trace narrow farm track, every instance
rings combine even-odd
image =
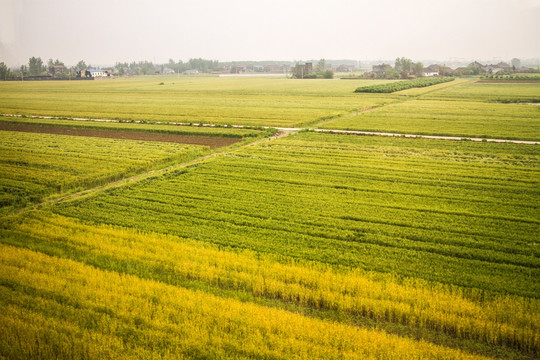
[[[12,214],[18,214],[30,210],[43,208],[53,204],[70,201],[90,196],[96,193],[103,191],[138,182],[149,178],[156,177],[202,163],[210,159],[244,148],[257,145],[261,143],[274,140],[291,135],[295,132],[291,130],[283,130],[270,137],[261,139],[233,148],[227,148],[221,151],[216,152],[182,163],[175,164],[161,169],[153,170],[135,175],[119,180],[74,193],[63,195],[29,206],[17,210]]]
[[[523,140],[513,139],[480,138],[476,137],[462,137],[438,135],[434,135],[407,133],[393,133],[387,132],[365,131],[334,129],[325,129],[302,127],[274,127],[264,126],[263,128],[268,129],[272,128],[288,135],[295,132],[306,130],[324,133],[328,133],[348,135],[369,136],[399,137],[412,138],[419,138],[439,140],[462,141],[487,142],[523,144],[534,145],[539,145],[540,141]],[[70,120],[105,122],[119,122],[121,121],[108,119],[71,118]],[[362,111],[355,111],[339,118],[356,116],[361,113],[365,113],[373,111],[384,106],[370,108]],[[38,119],[62,119],[58,117],[40,116],[29,116],[27,117]],[[330,123],[338,118],[331,118],[315,125],[319,126]],[[215,124],[192,124],[189,126],[215,127]],[[242,125],[231,125],[231,127],[240,129],[245,128],[249,128]],[[12,117],[21,117],[18,115],[0,114],[1,116]],[[190,124],[176,123],[168,123],[166,124],[182,126]],[[155,124],[165,124],[158,122]]]
[[[321,127],[319,126],[325,125],[334,121],[338,119],[343,119],[353,117],[358,115],[362,113],[367,113],[385,106],[386,105],[378,105],[380,106],[375,106],[371,107],[361,110],[356,110],[344,115],[342,115],[321,121],[322,122],[314,122],[314,126]]]

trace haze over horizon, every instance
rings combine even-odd
[[[67,65],[73,65],[82,60],[89,64],[100,65],[146,60],[161,63],[199,57],[222,61],[301,60],[325,58],[362,60],[391,59],[403,56],[416,60],[429,59],[498,59],[506,61],[514,57],[523,59],[540,57],[540,0],[457,0],[439,1],[417,0],[400,1],[392,0],[336,0],[330,4],[322,0],[300,0],[292,2],[281,0],[265,0],[254,2],[243,0],[218,1],[208,0],[204,2],[192,0],[173,1],[161,0],[147,1],[97,0],[87,3],[64,0],[0,0],[0,60],[11,66],[25,65],[32,56],[62,60]]]

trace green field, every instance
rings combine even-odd
[[[540,139],[539,106],[498,102],[497,98],[534,101],[539,84],[486,84],[462,80],[389,94],[354,94],[356,86],[378,83],[367,80],[306,80],[227,78],[152,77],[98,81],[13,83],[0,83],[0,114],[121,119],[122,123],[22,117],[0,117],[0,126],[18,126],[19,131],[0,130],[0,185],[3,189],[0,226],[0,359],[537,359],[540,355],[540,149],[539,145],[328,134],[308,130],[276,133],[260,126],[296,126],[517,139]],[[99,131],[173,135],[240,142],[217,148],[173,143],[24,132],[25,127]],[[193,123],[244,124],[255,128],[182,126],[153,123],[184,121],[188,110]]]
[[[2,190],[0,204],[0,211],[7,211],[14,207],[18,207],[43,200],[47,195],[86,188],[122,178],[128,175],[148,170],[153,167],[175,161],[182,162],[192,159],[209,151],[206,147],[150,142],[80,137],[58,135],[0,131],[0,184]]]
[[[491,83],[469,82],[459,87],[450,87],[439,92],[430,93],[426,98],[443,99],[462,99],[470,101],[507,102],[511,102],[540,103],[540,83]]]
[[[452,99],[428,100],[421,98],[388,105],[368,112],[343,118],[325,124],[320,128],[388,132],[401,133],[476,137],[489,138],[535,140],[540,140],[540,107],[535,105],[493,103],[457,100]]]

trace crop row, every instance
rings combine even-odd
[[[535,245],[540,223],[535,215],[538,204],[538,150],[534,147],[509,146],[505,144],[462,143],[459,149],[453,143],[418,140],[355,137],[304,133],[254,148],[240,150],[192,169],[78,202],[57,207],[55,212],[99,223],[107,223],[191,238],[212,243],[322,262],[370,269],[492,291],[539,297],[539,285],[531,283],[531,277],[539,274],[539,254]]]
[[[191,159],[208,150],[205,147],[163,143],[105,139],[0,131],[0,187],[2,191],[0,206],[5,208],[23,206],[27,203],[31,203],[39,201],[48,195],[91,186],[118,179],[128,174],[138,172],[151,167],[171,161],[183,161]]]
[[[378,358],[409,359],[412,353],[418,358],[443,359],[464,359],[481,358],[461,351],[388,334],[379,330],[370,330],[348,325],[314,319],[285,311],[216,296],[200,291],[194,291],[130,275],[101,270],[81,263],[2,245],[0,249],[0,305],[1,309],[0,354],[10,358],[130,358],[267,358],[282,357],[292,359],[319,358],[331,359],[364,358]]]
[[[503,138],[533,140],[540,140],[540,118],[537,106],[532,106],[513,104],[502,104],[481,102],[448,100],[411,100],[396,104],[392,104],[355,116],[341,118],[323,126],[324,128],[370,131],[379,131],[401,133],[496,138]]]
[[[414,334],[439,333],[453,338],[470,340],[490,346],[504,346],[527,352],[537,352],[540,339],[536,331],[540,326],[538,300],[512,296],[485,296],[484,292],[434,284],[412,279],[401,281],[392,276],[382,276],[358,270],[335,270],[314,264],[298,262],[281,263],[272,258],[250,251],[234,252],[176,237],[115,227],[87,225],[73,219],[44,212],[33,212],[21,218],[12,218],[2,234],[3,243],[33,250],[71,260],[103,270],[194,290],[201,289],[224,297],[249,299],[266,298],[269,302],[276,300],[312,309],[345,314],[353,318],[373,320],[380,324],[395,323],[409,327]],[[55,272],[58,276],[63,277],[62,273]]]
[[[478,102],[482,101],[487,102],[525,103],[540,102],[540,83],[511,83],[509,82],[499,83],[469,82],[458,86],[445,88],[422,96],[423,99],[446,100],[456,100]],[[459,110],[459,106],[453,110]]]
[[[434,77],[432,78],[421,78],[410,80],[400,81],[384,84],[360,87],[356,88],[355,92],[360,93],[391,93],[399,91],[404,90],[415,88],[420,88],[434,85],[452,81],[455,79],[453,78],[438,78]]]

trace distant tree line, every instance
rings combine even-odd
[[[186,62],[183,62],[181,59],[174,63],[174,60],[170,59],[167,65],[170,69],[174,70],[177,73],[181,73],[190,70],[196,70],[205,73],[221,70],[224,67],[216,60],[210,60],[199,58],[193,58]]]
[[[90,64],[86,64],[85,60],[80,60],[75,66],[67,67],[63,62],[58,59],[49,59],[46,64],[40,57],[30,57],[27,64],[21,65],[19,69],[10,69],[4,62],[0,62],[0,80],[6,80],[16,78],[23,80],[27,77],[43,77],[66,78],[79,75],[83,70],[94,68]],[[118,62],[111,68],[106,68],[110,71],[119,76],[128,75],[149,75],[159,73],[165,73],[165,69],[167,68],[176,73],[181,73],[190,70],[196,70],[205,73],[224,69],[217,60],[210,60],[199,58],[193,58],[186,62],[179,60],[176,62],[171,59],[165,64],[155,64],[149,61],[129,62]]]
[[[443,65],[431,65],[427,68],[420,62],[414,62],[410,59],[403,57],[397,57],[393,66],[386,64],[373,66],[373,71],[365,73],[364,77],[387,79],[405,79],[423,77],[426,71],[435,71],[437,76],[509,75],[524,72],[539,73],[540,69],[526,68],[522,66],[519,58],[513,58],[510,65],[503,62],[493,65],[483,65],[475,61],[467,66],[459,68],[453,70]],[[263,65],[253,65],[253,62],[238,62],[220,63],[219,61],[200,58],[192,58],[187,61],[169,59],[168,63],[158,64],[148,61],[130,62],[117,62],[114,66],[103,69],[113,75],[123,76],[128,75],[143,75],[179,73],[195,70],[201,73],[222,72],[238,73],[247,71],[260,72],[267,71]],[[10,68],[4,63],[0,61],[0,80],[35,78],[46,78],[65,79],[79,76],[83,70],[92,69],[92,66],[81,59],[75,66],[67,67],[63,61],[50,59],[45,63],[40,57],[30,57],[27,64],[21,65],[19,69]],[[290,70],[293,78],[333,78],[334,74],[330,67],[325,59],[320,59],[313,67],[311,61],[304,64],[297,63]],[[289,72],[289,64],[284,69],[279,71]]]

